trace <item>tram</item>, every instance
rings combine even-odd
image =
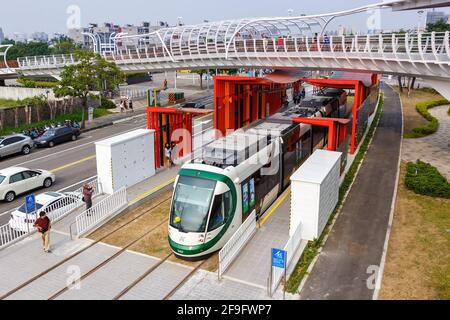
[[[327,145],[327,129],[312,127],[308,125],[295,123],[291,120],[296,117],[336,117],[347,107],[342,104],[346,95],[345,91],[341,90],[311,96],[303,100],[300,105],[285,109],[267,118],[205,146],[201,156],[186,164],[182,167],[175,181],[169,220],[169,243],[173,252],[180,258],[201,259],[221,249],[254,211],[258,220],[265,212],[290,184],[290,177],[314,151]]]

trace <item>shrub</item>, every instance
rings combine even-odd
[[[116,104],[112,101],[108,99],[104,98],[101,99],[101,104],[100,108],[105,109],[115,109],[117,108]]]
[[[405,182],[408,189],[409,189],[417,194],[434,197],[445,198],[450,199],[450,184],[447,180],[436,168],[429,164],[419,160],[415,163],[409,162],[407,165],[407,170]]]
[[[419,103],[416,107],[417,112],[423,116],[430,123],[426,126],[418,128],[414,128],[410,134],[405,134],[404,137],[409,139],[420,138],[436,133],[439,127],[439,121],[429,113],[429,109],[439,106],[449,104],[450,102],[446,100],[435,100],[437,101]]]

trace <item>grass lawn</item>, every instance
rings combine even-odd
[[[379,299],[395,300],[414,299],[441,299],[450,300],[450,200],[434,198],[418,195],[407,189],[405,185],[406,163],[403,162],[394,222],[391,235],[386,265]]]
[[[0,130],[0,135],[6,135],[16,133],[20,133],[25,130],[30,129],[36,127],[42,127],[46,125],[59,122],[63,122],[66,120],[71,120],[80,122],[82,115],[81,111],[76,112],[59,116],[52,120],[46,120],[35,123],[28,125],[22,125],[17,128],[5,128],[4,130]],[[111,114],[111,112],[105,109],[101,108],[96,108],[94,111],[94,118],[97,118]],[[87,120],[87,115],[86,118]]]
[[[171,253],[171,251],[168,240],[168,220],[170,208],[170,199],[149,212],[143,215],[109,237],[103,240],[104,243],[114,246],[122,248],[154,228],[154,231],[132,246],[129,250],[162,259]],[[129,222],[149,210],[159,202],[171,196],[172,190],[164,193],[157,199],[148,202],[136,209],[112,221],[90,235],[89,238],[93,240],[98,240],[119,227]],[[218,268],[218,257],[216,255],[209,258],[201,268],[211,272],[216,272]],[[181,260],[173,256],[168,260],[194,268],[200,263]]]
[[[0,98],[0,108],[5,108],[21,106],[23,105],[23,102],[19,100],[15,100],[7,99]]]
[[[400,94],[403,105],[404,118],[405,124],[405,129],[404,134],[406,135],[413,134],[413,129],[423,127],[428,125],[428,121],[422,116],[417,112],[416,107],[418,103],[427,102],[444,99],[441,95],[423,91],[421,90],[412,90],[409,98],[406,89],[404,92]],[[398,86],[393,87],[395,91],[399,92]]]

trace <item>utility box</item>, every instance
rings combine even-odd
[[[97,169],[98,179],[104,193],[108,194],[112,194],[123,187],[130,187],[155,175],[154,142],[154,130],[139,129],[131,132],[104,140],[96,143],[96,147]]]
[[[338,202],[339,197],[340,179],[340,170],[342,153],[322,150],[318,150],[291,176],[291,212],[290,237],[294,234],[300,224],[302,228],[302,239],[312,241],[319,238],[325,227]]]

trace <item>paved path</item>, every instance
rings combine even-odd
[[[437,133],[420,139],[404,139],[403,143],[402,158],[403,160],[416,162],[418,159],[436,166],[442,174],[450,181],[450,116],[448,115],[449,105],[445,106],[442,106],[430,109],[430,113],[439,120],[439,129]]]
[[[367,273],[368,267],[380,265],[388,225],[398,169],[398,160],[400,152],[402,120],[401,107],[399,96],[390,88],[385,88],[385,108],[373,142],[340,215],[300,295],[301,299],[331,299],[348,300],[359,299],[368,300],[372,298],[375,291],[368,288],[367,281],[372,274]]]

